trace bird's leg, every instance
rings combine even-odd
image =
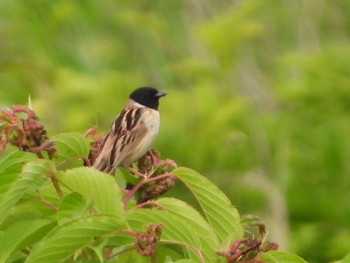
[[[114,169],[112,169],[107,173],[110,174],[112,176],[114,176],[116,171],[115,167]]]
[[[148,150],[146,154],[148,154],[150,156],[151,164],[155,164],[156,159],[152,151],[152,149]]]
[[[147,151],[146,155],[148,155],[151,163],[151,165],[157,165],[159,164],[161,160],[160,157],[160,153],[154,149],[152,148]]]

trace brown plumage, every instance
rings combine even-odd
[[[152,88],[145,87],[136,90],[130,95],[129,99],[124,108],[113,123],[100,148],[99,153],[93,165],[94,168],[109,173],[113,172],[115,168],[121,165],[127,166],[142,157],[149,149],[158,134],[160,118],[158,110],[159,98],[167,94],[158,91]]]

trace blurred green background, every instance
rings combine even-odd
[[[326,262],[342,258],[350,249],[350,82],[350,1],[304,0],[248,0],[242,1],[206,0],[170,1],[110,0],[13,0],[0,2],[0,108],[16,104],[26,104],[30,93],[34,108],[47,126],[49,134],[64,132],[84,132],[91,127],[98,127],[104,134],[120,110],[130,92],[139,86],[152,85],[169,94],[161,102],[161,130],[155,146],[166,157],[176,160],[178,164],[196,169],[216,183],[230,198],[242,215],[251,214],[260,216],[268,226],[270,240],[277,241],[284,250],[292,251],[313,262]]]

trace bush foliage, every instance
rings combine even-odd
[[[95,141],[88,137],[78,133],[66,133],[58,134],[49,139],[44,128],[33,111],[24,107],[16,105],[10,110],[2,110],[0,115],[2,151],[6,151],[0,157],[0,262],[24,262],[28,263],[51,262],[167,262],[209,262],[292,262],[301,263],[305,261],[295,255],[276,250],[278,245],[266,240],[264,224],[257,224],[259,231],[256,236],[252,235],[244,236],[244,226],[237,211],[223,192],[206,178],[191,169],[182,167],[175,168],[175,164],[169,160],[150,164],[145,171],[151,171],[147,176],[138,178],[135,185],[125,191],[125,184],[118,185],[117,181],[113,176],[83,165],[88,162]],[[183,183],[199,204],[200,212],[179,197],[160,197],[150,200],[141,200],[134,197],[138,190],[157,189],[164,178],[172,178]],[[23,112],[26,117],[19,117]]]

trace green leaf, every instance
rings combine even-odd
[[[118,249],[123,246],[130,246],[134,245],[135,239],[133,236],[127,233],[120,233],[116,235],[109,238],[107,246],[111,248],[118,248]]]
[[[81,167],[65,171],[57,174],[57,180],[65,186],[72,191],[80,193],[83,197],[88,199],[92,199],[94,206],[99,212],[103,213],[107,213],[121,215],[123,211],[123,205],[121,201],[122,197],[122,194],[120,189],[111,175],[101,172],[93,168],[85,167]]]
[[[146,257],[139,254],[134,250],[133,250],[126,253],[122,253],[115,259],[110,262],[112,263],[150,263],[150,261],[149,257]]]
[[[240,222],[239,214],[226,195],[215,185],[206,178],[191,169],[181,167],[174,170],[172,173],[176,175],[191,191],[202,209],[207,220],[218,236],[220,242],[227,240],[228,237],[233,240],[243,237],[243,228]]]
[[[156,222],[164,224],[162,231],[161,237],[161,241],[168,240],[188,244],[200,250],[202,244],[197,233],[193,231],[192,227],[185,221],[181,218],[177,216],[166,211],[160,210],[140,209],[130,211],[125,214],[127,221],[132,229],[144,232],[147,224]],[[199,260],[199,256],[191,248],[185,247],[188,255],[184,255],[184,257],[189,257],[190,259]]]
[[[40,159],[27,163],[24,167],[19,179],[12,183],[9,189],[4,193],[3,197],[0,202],[0,226],[9,214],[11,209],[17,202],[22,196],[29,187],[36,185],[38,179],[39,179],[46,173],[51,170],[54,170],[54,166],[52,162],[47,160],[42,160]]]
[[[202,216],[201,214],[192,207],[186,203],[180,200],[173,198],[161,198],[156,201],[162,208],[171,213],[184,220],[188,226],[190,226],[192,230],[197,233],[201,242],[201,250],[204,256],[208,262],[216,262],[219,258],[215,251],[219,244],[216,234],[208,223]]]
[[[7,229],[3,232],[0,233],[0,263],[5,262],[10,255],[14,252],[22,249],[41,239],[54,225],[52,221],[44,219],[32,219],[28,220],[24,220],[18,221],[12,225]]]
[[[36,199],[25,201],[21,201],[11,208],[11,212],[6,218],[2,224],[1,227],[2,229],[6,229],[13,225],[22,220],[50,219],[55,217],[56,211],[48,206],[40,202],[38,202],[37,197]]]
[[[260,257],[264,262],[269,263],[275,263],[279,262],[286,263],[306,263],[306,261],[300,257],[296,255],[291,253],[273,250],[262,254]]]
[[[181,257],[181,248],[178,245],[177,247],[171,246],[161,245],[157,247],[156,255],[158,263],[159,262],[164,262],[164,263],[170,260],[172,260],[171,262],[175,261],[173,260],[178,260],[184,257],[182,255]],[[176,250],[176,248],[180,248],[180,249]]]
[[[37,159],[36,156],[30,153],[26,153],[22,151],[15,151],[8,154],[4,154],[0,156],[0,199],[2,199],[2,195],[8,190],[12,182],[14,182],[19,176],[21,171],[24,164],[24,163]]]
[[[97,258],[99,261],[100,262],[104,262],[104,255],[106,244],[108,243],[108,239],[107,238],[97,242],[96,242],[88,247],[93,253]]]
[[[61,224],[74,219],[77,219],[87,211],[88,205],[86,201],[85,201],[80,193],[74,192],[67,195],[62,199],[60,204],[59,205],[57,213],[57,219],[60,225]]]
[[[22,151],[17,150],[10,153],[1,155],[0,158],[0,171],[15,171],[20,172],[22,167],[25,162],[28,162],[37,159],[37,157],[31,153],[27,153]]]
[[[78,251],[94,242],[97,237],[110,235],[119,230],[127,228],[125,221],[119,217],[110,215],[93,215],[68,222],[55,228],[43,239],[35,247],[25,262],[28,263],[48,263],[63,262]]]
[[[58,169],[64,170],[69,168],[78,167],[83,165],[83,160],[82,162],[81,157],[87,157],[89,152],[90,147],[89,140],[81,134],[77,133],[62,133],[54,136],[52,138],[56,143],[57,152],[54,157],[54,160],[58,162]]]
[[[128,262],[133,263],[149,263],[150,259],[139,254],[137,252],[135,249],[127,251],[121,252],[124,250],[135,246],[135,238],[129,234],[129,236],[133,242],[121,244],[112,248],[114,248],[111,254],[119,253],[117,262],[124,263]],[[174,249],[174,246],[159,245],[156,250],[156,254],[157,262],[166,262],[170,260],[178,260],[184,257],[179,254],[182,254],[181,248],[180,246],[176,246],[177,249]],[[113,237],[114,240],[119,239],[119,235]],[[197,259],[196,261],[190,261],[198,263]]]

